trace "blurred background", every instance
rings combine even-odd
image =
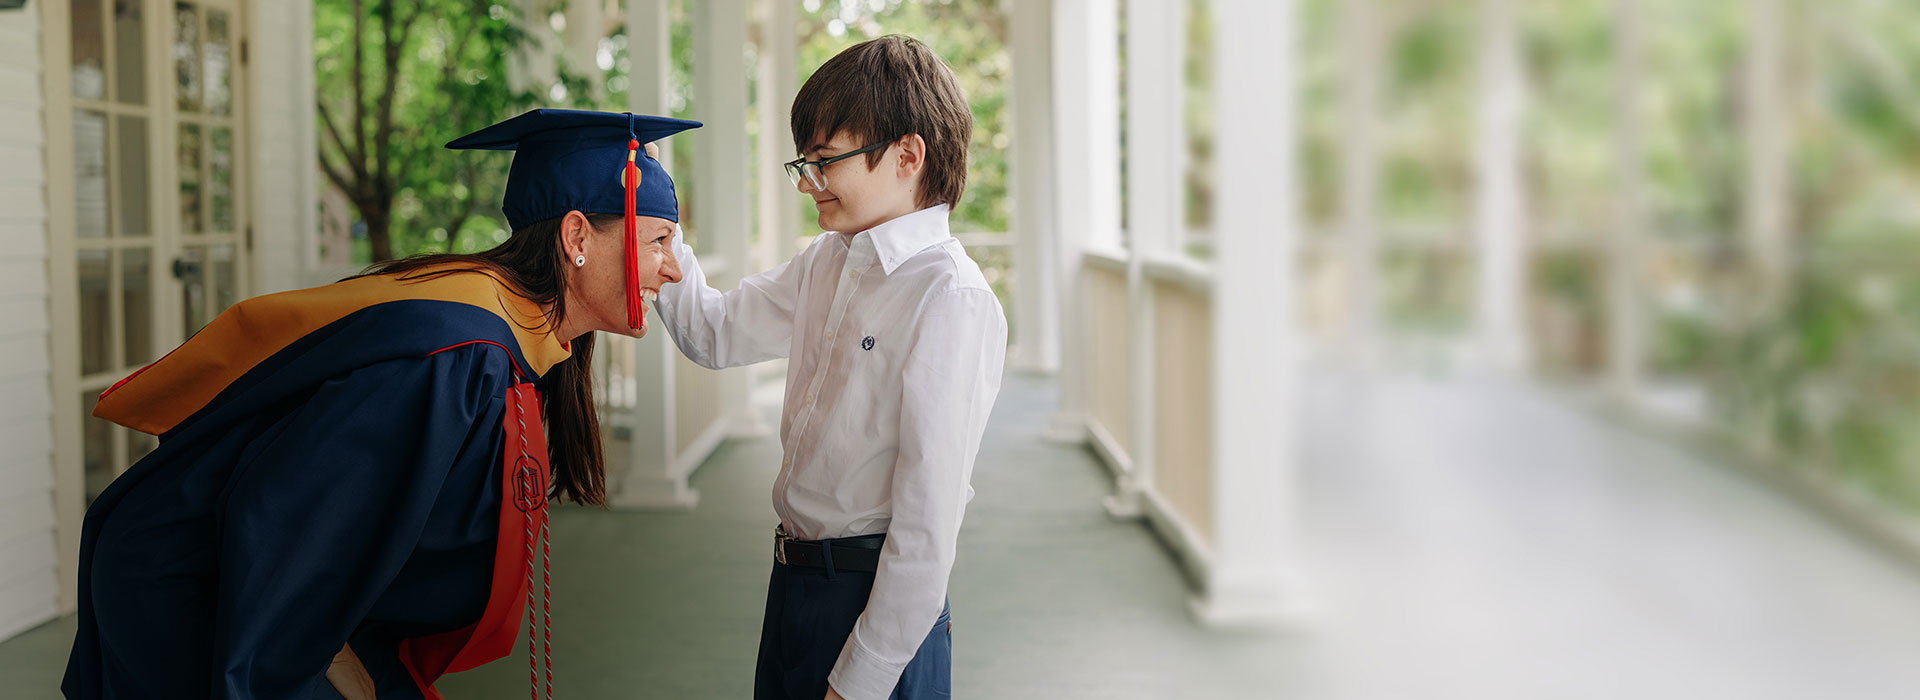
[[[952,227],[998,293],[1010,321],[1009,373],[980,460],[954,581],[956,692],[966,697],[1423,698],[1909,698],[1920,682],[1920,261],[1920,5],[1905,0],[439,0],[16,0],[0,3],[0,190],[0,475],[14,485],[0,503],[0,697],[51,698],[74,631],[76,549],[85,505],[156,441],[87,416],[100,390],[170,350],[239,298],[335,281],[378,259],[492,247],[509,234],[498,207],[510,154],[443,151],[451,138],[539,106],[671,114],[707,124],[664,144],[688,237],[719,287],[787,260],[820,231],[778,165],[794,156],[786,115],[797,86],[838,50],[886,33],[919,38],[951,65],[975,112],[968,185]],[[783,364],[706,372],[656,338],[606,339],[597,366],[615,506],[561,511],[556,521],[556,654],[563,693],[592,696],[746,697],[757,638]],[[443,682],[451,697],[517,697],[519,664],[508,659]]]

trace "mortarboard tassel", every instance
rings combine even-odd
[[[623,181],[625,190],[625,277],[629,328],[635,330],[645,330],[645,311],[638,286],[636,192],[639,182],[639,173],[636,162],[636,155],[640,145],[636,138],[630,138],[629,148]]]

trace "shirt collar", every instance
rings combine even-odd
[[[884,273],[889,275],[911,257],[950,238],[948,219],[949,205],[942,203],[922,209],[883,223],[861,233],[872,241]]]

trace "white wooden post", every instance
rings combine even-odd
[[[1341,4],[1339,17],[1344,71],[1340,87],[1342,138],[1340,149],[1340,245],[1346,306],[1336,343],[1349,369],[1369,370],[1376,364],[1380,329],[1380,300],[1378,280],[1381,262],[1378,229],[1380,166],[1381,85],[1383,81],[1382,32],[1376,0],[1349,0]]]
[[[762,27],[757,99],[760,140],[758,158],[759,197],[758,206],[761,247],[769,267],[792,259],[797,247],[799,206],[802,196],[787,179],[781,164],[797,156],[791,139],[790,116],[792,102],[797,92],[798,35],[796,4],[787,0],[761,0]]]
[[[661,116],[670,115],[671,27],[670,0],[625,0],[627,48],[630,63],[627,107],[632,113]],[[660,160],[663,165],[670,165],[671,149],[662,148]]]
[[[526,32],[525,40],[507,61],[508,84],[516,90],[527,90],[536,94],[536,101],[546,102],[557,76],[556,40],[553,35],[549,17],[553,7],[553,0],[517,0],[516,5],[522,30]]]
[[[605,8],[599,0],[574,0],[567,3],[564,9],[565,26],[560,49],[561,65],[570,76],[585,79],[589,95],[573,96],[598,102],[604,94],[604,73],[596,63],[600,40],[606,37]]]
[[[620,340],[608,344],[608,349],[623,348],[632,353],[636,377],[634,404],[629,415],[616,416],[615,422],[628,432],[627,463],[622,473],[609,479],[615,493],[609,499],[615,506],[643,508],[691,508],[698,504],[699,495],[675,469],[679,453],[676,429],[674,355],[678,352],[662,330],[651,330],[648,337],[636,341]],[[669,115],[670,37],[670,0],[627,0],[627,33],[630,62],[628,108],[634,114]],[[671,167],[671,149],[662,147],[661,163]]]
[[[1087,307],[1082,273],[1085,250],[1097,246],[1112,250],[1119,248],[1119,137],[1118,4],[1116,0],[1055,0],[1052,24],[1054,115],[1053,143],[1056,172],[1054,195],[1054,250],[1061,362],[1058,377],[1058,403],[1048,436],[1060,441],[1079,442],[1087,440],[1087,408],[1089,380]]]
[[[698,181],[694,235],[706,237],[712,244],[711,285],[720,290],[732,290],[749,271],[752,205],[744,199],[749,176],[746,131],[748,80],[745,56],[747,20],[746,0],[709,0],[693,7],[695,107],[703,127],[693,133],[701,160],[695,176]],[[760,435],[768,432],[751,405],[751,371],[745,367],[721,372],[718,383],[723,414],[732,435]]]
[[[1522,234],[1525,195],[1521,181],[1521,140],[1524,100],[1519,41],[1514,0],[1482,0],[1480,8],[1481,33],[1476,128],[1476,186],[1474,220],[1477,269],[1474,317],[1478,361],[1491,371],[1514,374],[1525,369],[1528,357],[1524,316],[1524,272],[1527,267]]]
[[[1644,172],[1641,144],[1641,99],[1642,43],[1640,0],[1615,0],[1616,111],[1614,129],[1616,176],[1613,229],[1606,246],[1606,267],[1608,310],[1607,392],[1614,401],[1636,402],[1642,374],[1642,311],[1636,283],[1645,231],[1643,184]]]
[[[1298,563],[1295,443],[1293,437],[1300,336],[1294,320],[1296,242],[1300,228],[1296,139],[1273,136],[1297,134],[1295,75],[1298,14],[1293,0],[1215,3],[1213,61],[1219,85],[1235,87],[1214,91],[1217,143],[1215,221],[1213,379],[1213,464],[1214,548],[1204,591],[1193,600],[1192,611],[1203,621],[1221,625],[1284,619],[1305,609],[1305,594]]]
[[[1779,302],[1791,264],[1792,252],[1787,230],[1790,196],[1788,184],[1788,147],[1782,109],[1783,52],[1782,41],[1783,3],[1779,0],[1753,0],[1747,4],[1748,38],[1745,65],[1742,115],[1746,122],[1746,168],[1742,210],[1742,225],[1749,264],[1759,286],[1761,309]]]
[[[1013,65],[1012,86],[1012,215],[1015,338],[1012,365],[1020,369],[1050,372],[1059,367],[1058,266],[1052,261],[1055,254],[1053,146],[1052,35],[1052,0],[1029,0],[1017,3],[1006,3]]]
[[[80,377],[79,331],[69,325],[80,315],[76,294],[56,290],[78,290],[74,237],[76,233],[74,133],[69,98],[71,91],[71,3],[44,2],[23,12],[37,12],[41,59],[37,66],[43,93],[19,96],[34,103],[34,117],[44,129],[44,158],[46,271],[44,294],[47,301],[47,369],[52,380],[49,423],[53,478],[52,494],[59,565],[57,611],[64,615],[77,609],[79,545],[85,509],[83,414],[74,383],[63,379]]]
[[[250,142],[247,146],[253,205],[249,206],[253,292],[262,295],[295,288],[319,265],[318,174],[312,10],[311,0],[251,3],[247,9],[249,58],[246,70]]]
[[[1129,307],[1136,310],[1130,321],[1131,365],[1129,373],[1132,471],[1122,477],[1107,509],[1116,516],[1129,517],[1142,514],[1141,495],[1152,488],[1154,477],[1154,330],[1151,289],[1145,274],[1145,260],[1167,254],[1174,246],[1183,225],[1182,200],[1185,153],[1182,78],[1185,13],[1182,5],[1156,0],[1126,0],[1126,113],[1128,278]]]

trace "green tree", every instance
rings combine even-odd
[[[364,224],[373,261],[410,253],[483,247],[462,235],[504,231],[498,213],[483,205],[503,188],[508,162],[506,154],[447,154],[444,143],[532,103],[533,96],[508,87],[506,60],[526,37],[510,8],[484,0],[420,0],[413,2],[369,0],[319,0],[315,5],[316,100],[321,137],[319,157],[326,180],[348,197]]]

